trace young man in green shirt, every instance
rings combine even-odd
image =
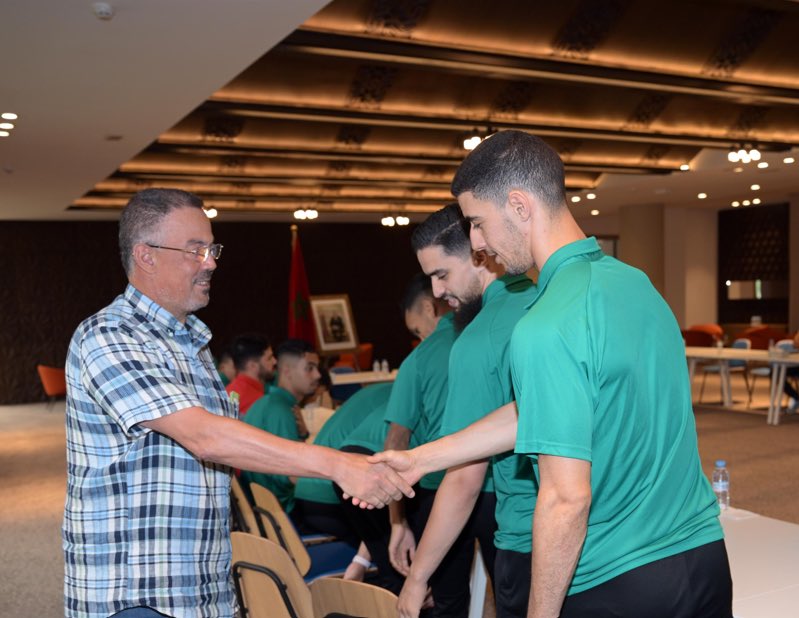
[[[450,353],[448,393],[440,434],[446,435],[462,429],[497,408],[514,400],[508,350],[513,328],[526,311],[525,307],[533,298],[535,287],[525,275],[505,276],[503,268],[484,252],[471,252],[468,227],[458,204],[451,204],[432,215],[415,229],[411,243],[424,272],[430,276],[434,295],[448,301],[455,310],[455,320],[461,331]],[[399,604],[402,614],[417,615],[423,602],[428,580],[451,546],[465,545],[465,559],[471,562],[473,539],[477,536],[494,585],[498,618],[526,615],[528,590],[526,585],[518,586],[519,572],[529,572],[532,516],[536,492],[529,459],[509,451],[489,459],[483,459],[448,470],[436,494],[434,505],[401,594]]]
[[[505,406],[484,419],[417,454],[392,454],[383,457],[416,475],[504,449],[515,443],[516,451],[532,457],[539,488],[533,525],[532,577],[529,616],[536,618],[587,616],[621,616],[659,618],[678,616],[731,617],[732,585],[715,496],[701,470],[682,339],[674,316],[643,273],[602,254],[595,240],[586,238],[566,207],[562,160],[540,139],[519,131],[504,131],[483,142],[461,165],[451,187],[471,225],[472,247],[493,253],[510,273],[521,273],[536,265],[541,270],[537,296],[511,336],[511,365],[518,406]]]
[[[315,392],[321,377],[318,367],[319,363],[319,356],[311,345],[302,340],[290,339],[281,344],[277,351],[278,373],[277,384],[269,390],[268,394],[256,401],[243,419],[244,422],[279,437],[294,441],[303,441],[307,436],[307,430],[300,432],[304,427],[300,421],[299,404],[308,396]],[[251,482],[259,483],[274,493],[287,513],[292,513],[294,502],[294,481],[290,476],[261,473],[243,470],[241,479],[244,486],[248,487]]]

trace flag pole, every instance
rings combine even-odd
[[[298,227],[295,223],[290,226],[291,234],[291,247],[293,251],[293,249],[296,243],[297,235],[298,231]]]

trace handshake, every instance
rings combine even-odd
[[[338,473],[333,475],[333,479],[343,490],[345,499],[351,499],[354,505],[369,509],[382,507],[393,501],[400,500],[404,495],[410,498],[415,495],[412,487],[422,476],[430,471],[423,469],[413,450],[402,451],[388,450],[369,456],[341,452],[343,465]]]

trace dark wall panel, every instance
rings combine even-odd
[[[124,288],[125,279],[118,256],[116,223],[4,222],[0,225],[0,404],[21,403],[45,399],[34,368],[38,362],[63,367],[69,340],[78,323],[110,302]],[[397,366],[410,349],[410,339],[397,308],[405,283],[419,267],[410,249],[410,228],[385,228],[372,224],[314,224],[300,225],[300,238],[312,294],[349,293],[360,340],[374,343],[376,356]],[[214,235],[226,247],[213,281],[211,305],[197,313],[210,326],[215,336],[211,346],[215,354],[235,334],[246,331],[264,331],[278,342],[286,336],[288,275],[290,262],[290,224],[215,223]]]
[[[784,281],[787,291],[789,276],[789,208],[787,203],[766,206],[721,210],[718,217],[718,310],[720,323],[748,323],[752,315],[760,315],[764,323],[788,323],[788,298],[728,300],[726,281],[750,281],[758,279],[764,281]]]

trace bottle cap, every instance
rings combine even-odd
[[[718,460],[716,460],[715,465],[717,467],[726,467],[726,460],[720,459]]]

